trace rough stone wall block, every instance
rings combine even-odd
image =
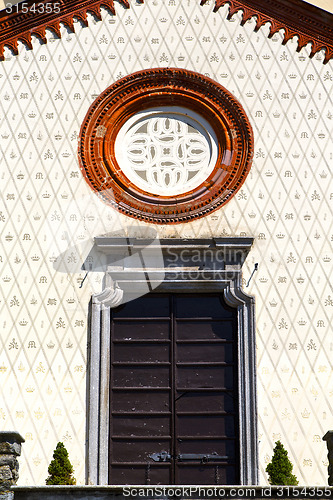
[[[328,458],[329,462],[328,469],[328,484],[329,486],[333,486],[333,430],[330,430],[324,435],[322,439],[327,442],[328,454]]]
[[[21,455],[21,444],[25,441],[19,433],[14,431],[4,431],[0,433],[0,500],[10,500],[13,498],[13,494],[10,490],[11,486],[16,485],[19,475],[19,465],[17,457]]]

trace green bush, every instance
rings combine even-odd
[[[298,485],[298,481],[296,477],[292,472],[293,466],[288,457],[288,453],[281,442],[277,441],[275,445],[273,456],[271,462],[267,465],[266,470],[269,476],[269,483],[272,485]]]
[[[53,454],[53,459],[48,468],[49,477],[45,480],[47,485],[76,485],[76,480],[73,476],[74,469],[68,457],[68,453],[63,443],[59,442],[56,447]]]

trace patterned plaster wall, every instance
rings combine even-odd
[[[132,221],[115,213],[92,195],[80,172],[77,157],[77,140],[82,120],[95,97],[116,79],[143,68],[175,66],[200,72],[217,80],[239,99],[250,119],[254,131],[255,149],[253,167],[242,189],[223,209],[193,223],[158,228],[160,236],[206,237],[230,235],[255,236],[255,244],[244,267],[244,290],[256,297],[261,484],[267,483],[265,468],[276,440],[281,439],[288,450],[301,484],[327,484],[326,444],[320,439],[333,425],[332,329],[333,293],[330,281],[332,270],[332,169],[333,64],[322,65],[322,53],[309,60],[309,46],[297,53],[294,39],[282,47],[280,33],[268,40],[268,25],[253,33],[254,20],[241,27],[239,13],[227,22],[227,6],[214,13],[212,0],[201,7],[196,0],[149,0],[143,5],[132,1],[129,11],[116,4],[116,17],[103,10],[101,23],[89,16],[89,28],[76,23],[76,34],[68,33],[62,26],[62,40],[48,32],[48,43],[44,46],[35,38],[32,52],[21,46],[18,57],[8,53],[0,68],[0,176],[1,181],[0,320],[0,428],[18,430],[26,438],[21,459],[20,484],[43,484],[55,444],[61,439],[68,448],[78,482],[84,483],[86,345],[87,311],[90,294],[101,287],[101,274],[93,273],[82,283],[85,273],[79,266],[93,236],[112,231],[120,235]],[[256,261],[260,266],[247,286]]]

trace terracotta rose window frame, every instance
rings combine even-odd
[[[122,78],[106,89],[91,105],[81,127],[79,145],[79,159],[82,172],[89,185],[105,202],[110,204],[125,215],[148,222],[160,224],[185,222],[204,216],[221,207],[231,199],[242,185],[250,169],[253,155],[253,135],[250,123],[241,105],[231,93],[212,79],[195,72],[176,68],[155,68],[141,71]],[[163,122],[163,112],[173,110],[177,116],[179,108],[185,117],[192,119],[200,125],[200,117],[211,129],[210,137],[215,149],[214,163],[208,170],[207,177],[198,185],[192,183],[184,184],[185,192],[166,190],[165,196],[162,191],[146,188],[143,182],[136,182],[125,174],[116,151],[117,136],[126,126],[142,116],[152,116],[160,110],[160,118]],[[195,161],[190,158],[187,163]]]

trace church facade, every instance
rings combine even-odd
[[[333,383],[332,372],[332,201],[333,45],[332,14],[299,0],[236,0],[98,1],[69,1],[9,4],[0,13],[0,176],[1,180],[0,319],[0,420],[2,429],[18,431],[24,438],[19,485],[44,484],[56,442],[62,441],[68,450],[78,484],[267,484],[266,466],[279,439],[287,450],[300,484],[327,484],[327,449],[322,437],[332,426]]]

